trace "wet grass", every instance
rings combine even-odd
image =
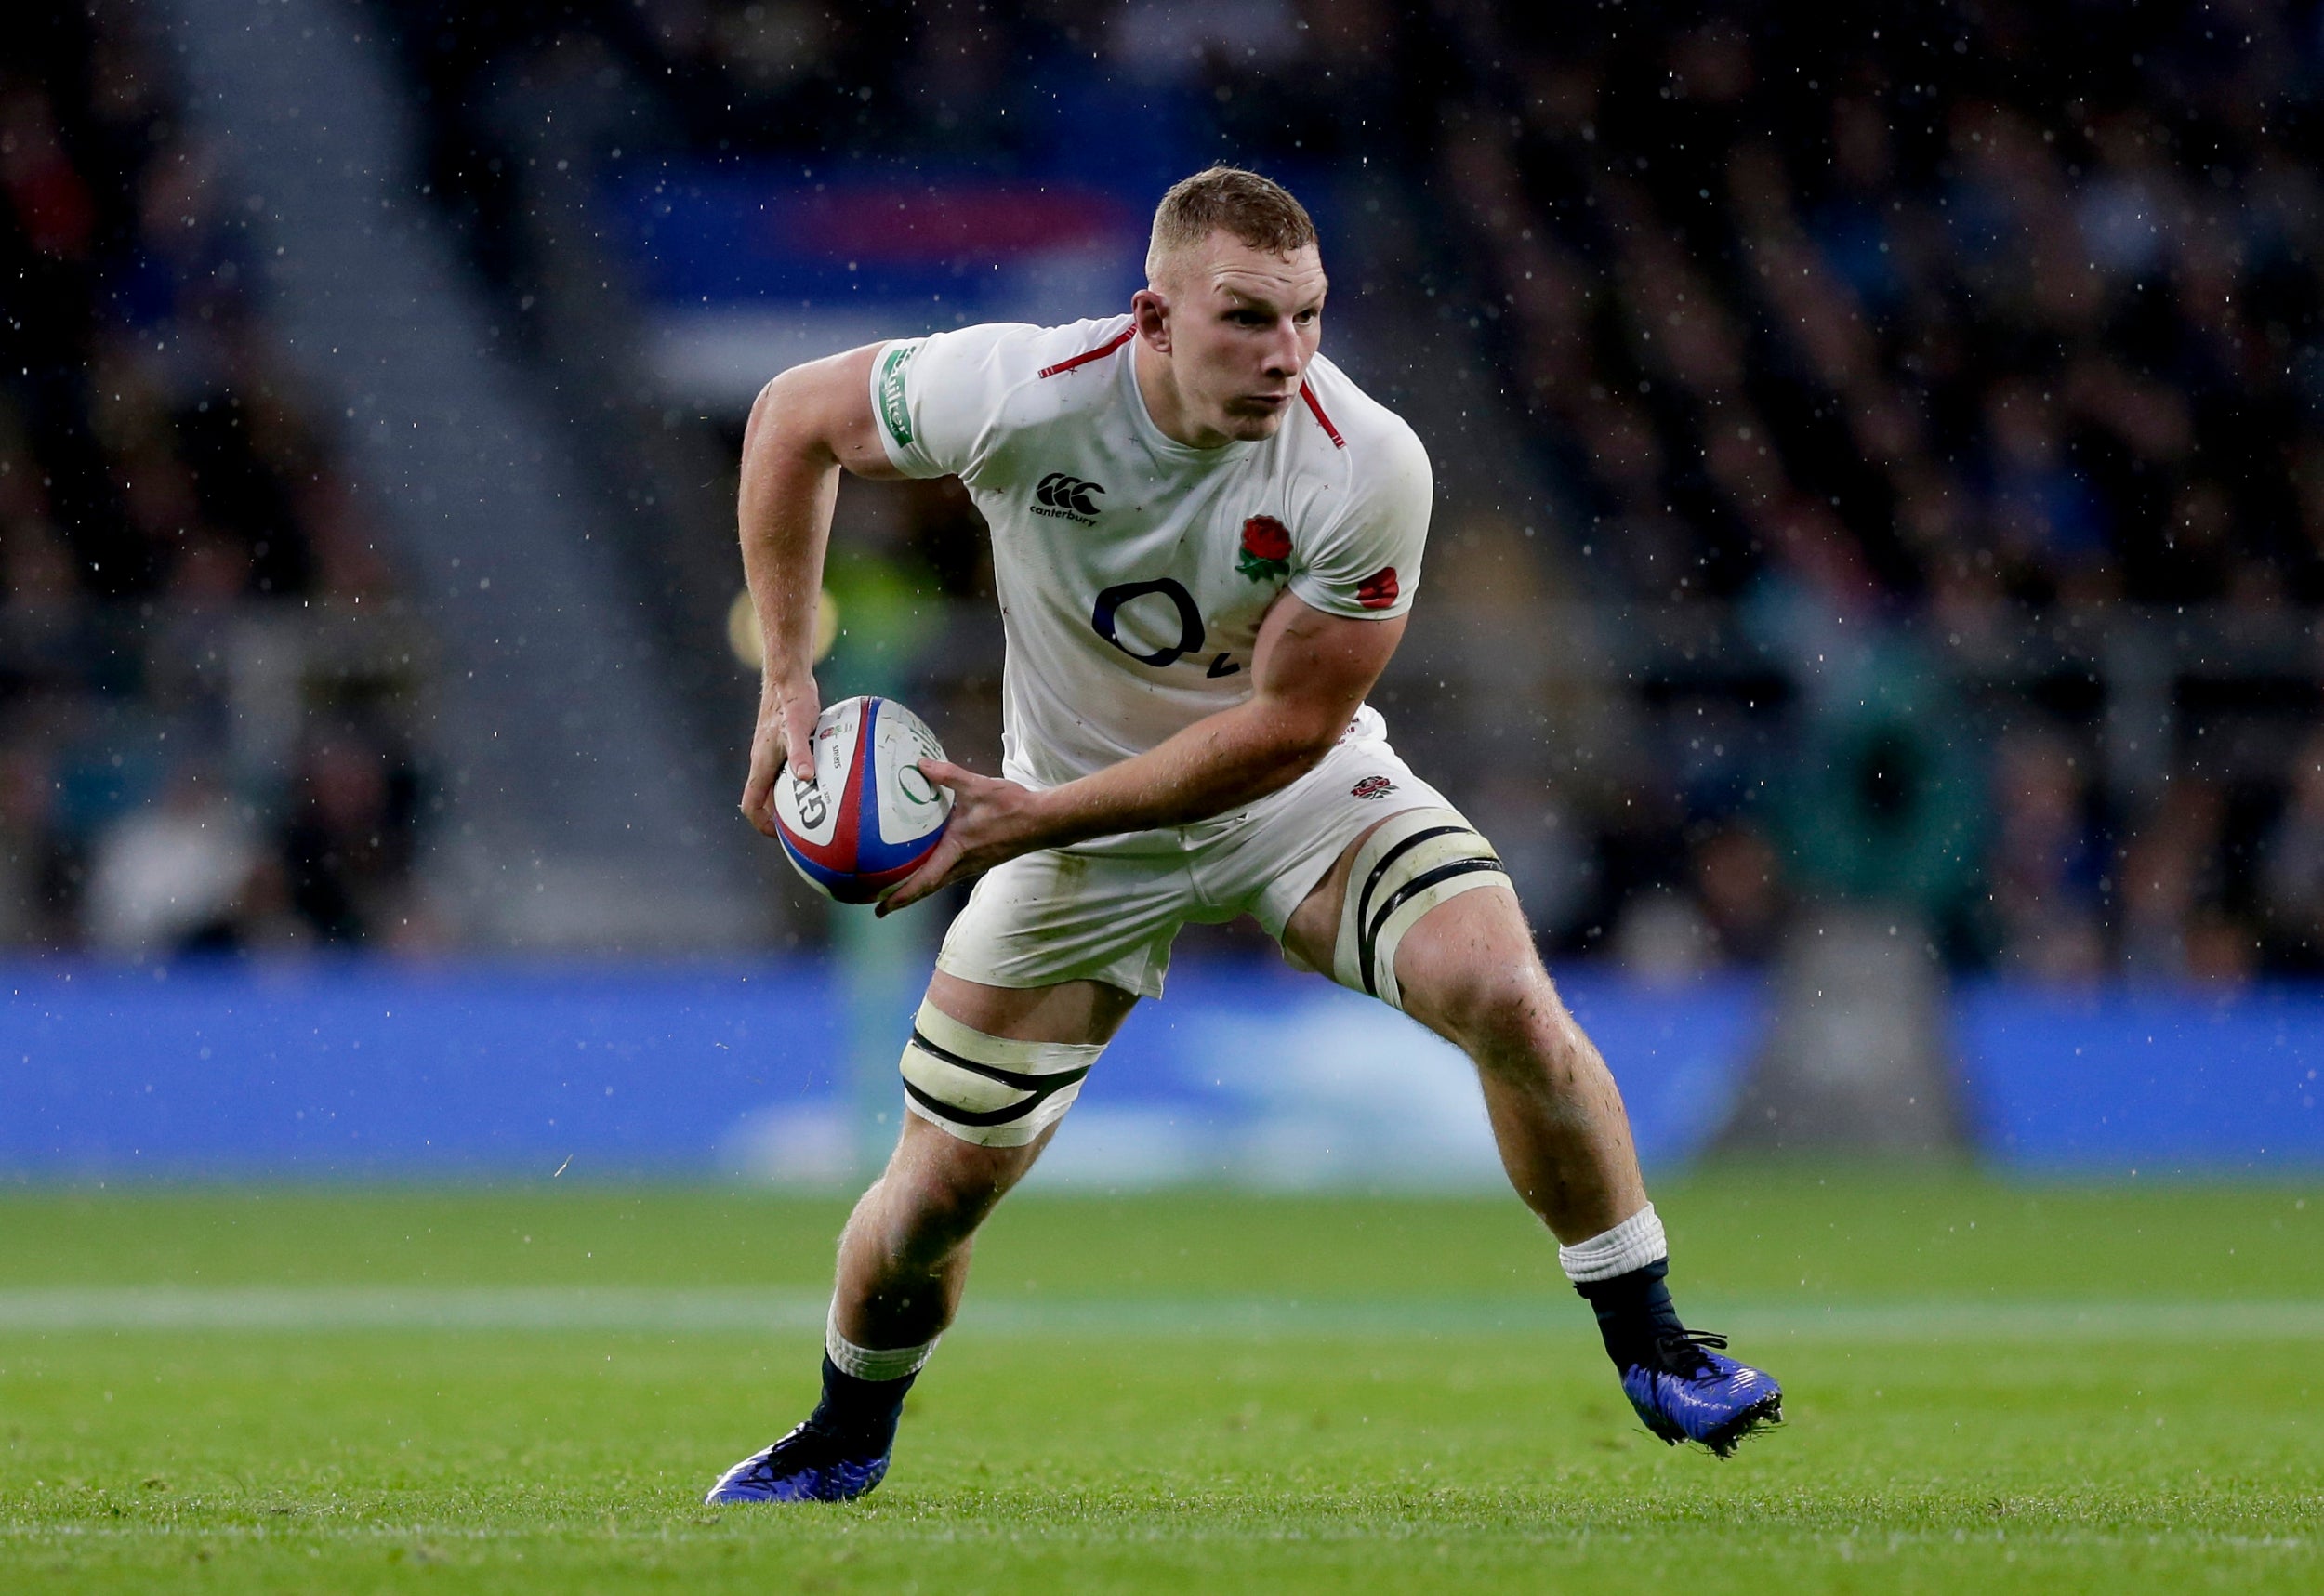
[[[0,1200],[0,1587],[11,1589],[997,1591],[1684,1589],[1688,1591],[2311,1589],[2324,1584],[2324,1456],[2308,1311],[2324,1312],[2324,1242],[2307,1186],[2028,1189],[1961,1177],[1771,1169],[1700,1178],[1664,1193],[1682,1297],[1786,1380],[1790,1423],[1726,1464],[1655,1444],[1631,1419],[1546,1245],[1512,1202],[1172,1195],[1012,1202],[980,1252],[979,1302],[916,1392],[890,1483],[847,1509],[704,1510],[698,1497],[716,1471],[788,1425],[812,1397],[815,1339],[794,1312],[763,1334],[731,1322],[751,1292],[812,1305],[841,1205],[684,1190],[19,1194]],[[533,1290],[531,1319],[503,1327],[364,1326],[360,1295],[386,1286],[408,1304]],[[614,1320],[561,1326],[538,1291],[629,1291]],[[211,1327],[191,1330],[140,1303],[206,1303]],[[723,1301],[726,1316],[656,1318],[661,1301]],[[337,1304],[308,1325],[283,1306]]]

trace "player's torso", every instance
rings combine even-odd
[[[1287,483],[1264,472],[1255,452],[1228,462],[1189,467],[1069,424],[1027,429],[1011,441],[1003,468],[985,472],[975,492],[1017,597],[1034,599],[1076,631],[1093,659],[1108,667],[1135,666],[1140,680],[1160,671],[1170,679],[1219,680],[1248,666],[1259,622],[1282,587],[1281,571],[1242,574],[1235,559],[1243,522],[1260,516],[1288,524]]]
[[[1181,725],[1248,696],[1253,647],[1261,620],[1290,574],[1290,531],[1331,513],[1342,487],[1329,463],[1312,459],[1292,429],[1315,423],[1296,411],[1270,441],[1199,452],[1173,442],[1155,430],[1138,397],[1128,349],[1097,370],[1080,369],[1041,380],[1073,388],[1023,392],[969,486],[993,532],[997,576],[1023,698],[1041,700],[1018,706],[1053,723],[1023,730],[1070,744],[1086,730],[1089,746],[1058,750],[1082,769],[1150,746]],[[1061,768],[1042,779],[1066,779]]]

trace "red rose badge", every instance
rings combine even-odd
[[[1281,580],[1288,576],[1291,538],[1288,529],[1274,517],[1252,516],[1244,522],[1237,569],[1253,581]]]
[[[1400,592],[1396,570],[1392,566],[1383,568],[1360,583],[1355,596],[1358,602],[1364,608],[1377,610],[1390,608],[1397,601]]]

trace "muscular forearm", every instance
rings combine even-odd
[[[820,703],[812,674],[818,600],[839,472],[878,476],[895,475],[879,442],[867,393],[874,345],[787,370],[763,389],[753,407],[744,442],[737,508],[740,547],[764,652],[761,692],[741,811],[764,834],[774,837],[773,790],[785,763],[802,780],[812,773],[812,742]]]
[[[746,434],[737,508],[742,558],[765,649],[764,679],[770,685],[802,679],[812,670],[814,625],[825,554],[839,473],[839,460],[819,438],[786,421],[782,381],[780,377],[760,394]]]
[[[1320,760],[1345,722],[1342,717],[1319,725],[1317,717],[1261,696],[1197,721],[1145,753],[1038,795],[1031,804],[1038,833],[1035,847],[1063,846],[1094,838],[1207,819],[1287,786]]]

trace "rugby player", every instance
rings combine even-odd
[[[1183,923],[1255,916],[1292,963],[1375,996],[1460,1046],[1473,1061],[1508,1178],[1556,1237],[1564,1270],[1592,1308],[1627,1396],[1656,1435],[1724,1453],[1780,1413],[1776,1381],[1722,1354],[1723,1339],[1685,1328],[1671,1305],[1663,1228],[1644,1191],[1620,1096],[1602,1057],[1559,1000],[1492,846],[1393,753],[1367,695],[1406,630],[1432,508],[1431,467],[1414,432],[1318,353],[1327,284],[1313,220],[1288,191],[1255,173],[1214,167],[1173,186],[1155,214],[1143,288],[1126,314],[1055,327],[994,323],[866,347],[783,372],[758,397],[743,445],[739,517],[743,554],[766,650],[762,697],[742,809],[770,837],[776,779],[812,780],[811,734],[821,705],[810,665],[817,595],[838,475],[962,479],[989,526],[1006,637],[1003,774],[923,762],[956,802],[941,846],[882,902],[884,915],[973,876],[974,892],[946,934],[901,1062],[907,1113],[894,1154],[843,1229],[818,1405],[800,1426],[721,1475],[708,1501],[850,1499],[884,1477],[905,1393],[957,1312],[978,1225],[1035,1161],[1134,1002],[1161,996],[1172,937]]]

